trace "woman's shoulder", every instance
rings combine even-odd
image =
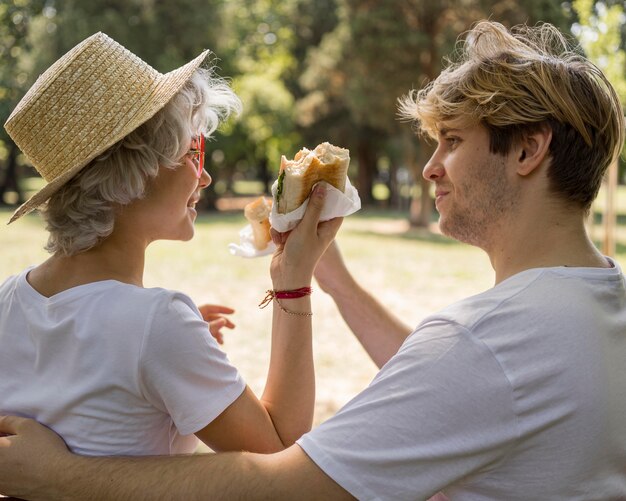
[[[104,294],[120,301],[132,303],[144,303],[158,305],[163,308],[179,304],[195,307],[193,300],[186,294],[176,290],[160,287],[142,287],[113,280],[109,280],[105,282],[94,284],[94,293],[98,288]]]

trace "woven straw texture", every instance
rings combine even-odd
[[[161,74],[132,53],[103,33],[96,33],[73,48],[41,75],[18,104],[4,125],[8,133],[47,183],[45,187],[26,202],[14,214],[9,223],[38,207],[93,159],[152,117],[173,97],[205,59],[209,51],[204,52],[187,64],[167,74]]]

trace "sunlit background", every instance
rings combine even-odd
[[[208,167],[215,181],[204,198],[204,208],[230,208],[232,200],[219,204],[220,198],[266,192],[277,171],[281,154],[291,156],[303,146],[313,147],[325,139],[351,150],[351,175],[365,205],[402,211],[413,226],[427,227],[434,219],[431,197],[419,174],[433,146],[417,141],[410,126],[396,120],[396,100],[439,74],[443,57],[451,53],[458,35],[486,17],[504,24],[551,22],[581,42],[581,49],[604,70],[626,102],[626,25],[623,0],[528,1],[442,0],[435,2],[420,0],[158,0],[0,0],[0,120],[3,124],[13,107],[41,72],[76,43],[97,31],[103,31],[164,73],[185,63],[206,48],[212,49],[219,74],[229,78],[246,106],[242,118],[225,124],[209,145]],[[0,133],[0,203],[15,204],[40,186],[40,182],[12,142],[3,129]],[[622,159],[619,180],[623,182],[624,164]]]
[[[350,178],[358,189],[365,209],[347,219],[338,240],[356,276],[406,322],[415,326],[425,314],[490,286],[494,280],[488,260],[480,251],[439,236],[431,194],[422,181],[421,170],[433,147],[415,137],[409,125],[396,120],[396,99],[440,73],[443,57],[452,51],[458,35],[486,17],[504,24],[551,22],[580,42],[582,50],[605,71],[626,103],[626,23],[623,0],[557,2],[553,0],[435,0],[61,0],[0,0],[0,120],[3,124],[12,109],[41,72],[75,44],[97,31],[105,32],[163,73],[190,61],[205,48],[211,48],[219,75],[229,78],[246,107],[242,116],[225,124],[208,145],[207,168],[215,181],[203,198],[196,239],[190,243],[164,242],[151,246],[146,267],[146,285],[180,289],[199,302],[215,302],[235,306],[237,329],[227,336],[226,351],[256,392],[261,392],[268,360],[270,314],[256,307],[269,283],[269,257],[247,260],[228,255],[227,246],[245,223],[241,210],[246,201],[267,192],[276,175],[281,153],[291,157],[297,150],[326,141],[351,149]],[[363,387],[375,373],[375,368],[352,338],[329,298],[316,290],[314,297],[318,400],[316,422],[323,420]],[[626,267],[626,193],[623,157],[603,188],[588,226],[596,244]],[[44,259],[45,230],[36,214],[9,226],[0,225],[0,280]],[[0,219],[6,222],[15,207],[43,184],[2,128],[0,132],[0,205]]]

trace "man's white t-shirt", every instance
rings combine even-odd
[[[321,469],[359,500],[422,500],[442,491],[451,500],[626,500],[626,294],[624,277],[616,264],[610,269],[565,267],[529,270],[507,279],[489,291],[457,303],[424,320],[363,392],[346,405],[338,414],[299,440],[298,444]]]
[[[73,452],[88,455],[160,455],[193,452],[199,442],[193,434],[203,428],[226,409],[244,391],[245,383],[214,340],[194,303],[184,294],[157,288],[146,289],[110,280],[97,282],[68,289],[49,298],[42,296],[26,281],[27,271],[10,278],[0,287],[0,413],[13,414],[35,418],[61,435]]]

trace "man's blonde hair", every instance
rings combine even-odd
[[[481,124],[489,130],[491,152],[506,154],[514,143],[524,135],[547,125],[553,130],[550,151],[551,160],[548,172],[552,191],[586,209],[590,207],[599,189],[605,169],[617,158],[624,142],[624,114],[617,94],[600,69],[572,49],[565,37],[552,25],[542,24],[535,27],[519,26],[508,30],[497,22],[480,21],[468,34],[464,43],[460,44],[458,61],[449,64],[439,77],[418,92],[414,91],[400,100],[399,112],[402,117],[416,121],[421,132],[436,138],[438,129]]]

